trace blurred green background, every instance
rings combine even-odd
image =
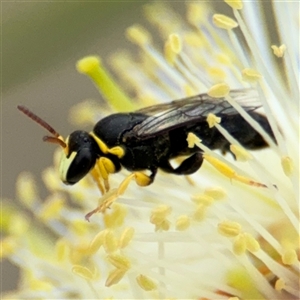
[[[23,115],[15,108],[19,104],[25,105],[48,122],[64,136],[68,135],[74,129],[67,121],[68,112],[71,106],[87,98],[92,98],[101,101],[101,96],[88,78],[78,73],[75,67],[76,61],[84,56],[92,54],[100,55],[104,60],[117,49],[134,47],[125,39],[124,32],[127,27],[137,22],[144,22],[141,6],[149,1],[122,2],[118,1],[76,2],[50,2],[46,1],[26,2],[1,2],[2,8],[2,86],[1,109],[1,198],[15,199],[15,182],[19,173],[24,170],[32,171],[40,183],[40,172],[52,163],[53,153],[55,147],[42,142],[42,137],[46,132]],[[15,288],[18,277],[17,268],[5,261],[1,265],[1,291],[9,290]]]

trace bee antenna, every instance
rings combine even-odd
[[[24,106],[18,105],[17,108],[27,116],[40,125],[48,131],[57,138],[60,136],[49,124],[36,115],[27,108]],[[59,144],[61,145],[60,141]],[[63,140],[62,142],[64,143]]]
[[[66,148],[67,146],[65,142],[61,139],[57,137],[48,136],[44,136],[43,139],[43,141],[52,143],[60,145],[62,148]]]

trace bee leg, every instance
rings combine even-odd
[[[164,164],[161,164],[160,167],[163,171],[179,175],[188,175],[193,173],[197,171],[201,166],[203,162],[203,153],[199,152],[197,152],[192,155],[184,160],[177,168],[173,168],[169,162],[169,161],[164,162]]]
[[[111,190],[104,195],[100,200],[101,202],[96,209],[93,210],[85,216],[86,220],[90,221],[89,220],[89,218],[94,214],[98,212],[102,212],[104,213],[106,209],[110,207],[113,202],[120,196],[125,193],[126,190],[131,180],[135,180],[138,185],[141,186],[146,186],[151,184],[154,180],[155,176],[157,172],[157,168],[153,168],[150,175],[147,175],[141,172],[135,172],[131,174],[125,178],[117,189]]]

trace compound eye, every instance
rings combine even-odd
[[[88,174],[92,167],[95,165],[96,159],[95,155],[92,154],[89,148],[83,148],[76,152],[72,152],[70,156],[66,157],[64,152],[61,161],[59,171],[61,180],[66,184],[74,184],[81,180],[84,176]]]

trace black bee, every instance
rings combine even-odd
[[[44,137],[45,141],[57,143],[64,149],[60,167],[60,179],[67,184],[75,184],[90,172],[95,178],[102,193],[109,190],[108,178],[109,174],[118,172],[123,167],[136,174],[135,179],[139,185],[144,186],[152,184],[158,169],[177,175],[186,175],[194,173],[201,167],[203,160],[203,151],[196,146],[192,148],[188,147],[187,139],[188,133],[192,132],[201,139],[203,144],[213,150],[220,149],[223,154],[230,151],[230,144],[215,127],[209,128],[206,118],[210,112],[221,118],[221,126],[227,130],[241,145],[248,149],[255,150],[268,146],[263,137],[250,126],[243,118],[228,102],[225,98],[212,98],[207,93],[194,96],[164,104],[155,105],[129,113],[118,113],[110,115],[102,119],[94,126],[93,131],[89,132],[79,130],[72,133],[64,140],[51,126],[24,107],[18,106],[21,111],[48,130],[53,135]],[[261,106],[256,104],[258,96],[255,90],[250,89],[232,90],[229,95],[243,107],[253,119],[257,121],[266,132],[274,139],[272,131],[266,118],[255,110]],[[178,167],[172,167],[170,160],[182,156],[187,156]],[[150,176],[139,171],[150,170]]]

